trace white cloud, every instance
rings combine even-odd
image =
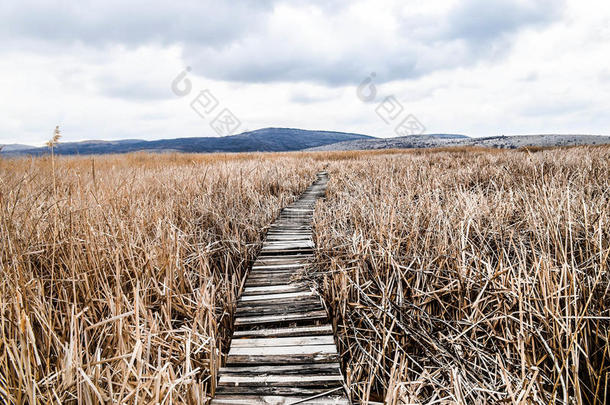
[[[474,135],[550,132],[607,133],[610,126],[608,93],[610,84],[607,56],[610,52],[610,5],[603,1],[585,0],[561,2],[516,0],[416,1],[259,1],[225,2],[214,0],[205,2],[92,2],[88,3],[4,2],[0,9],[3,24],[0,30],[0,83],[5,97],[0,98],[0,143],[41,143],[49,137],[56,123],[62,125],[65,140],[133,138],[158,138],[214,135],[208,124],[191,110],[189,103],[197,91],[207,88],[242,120],[244,129],[279,126],[351,131],[392,137],[394,130],[375,115],[375,103],[362,103],[356,96],[356,86],[373,71],[379,99],[392,94],[432,132],[464,133]],[[181,99],[170,91],[171,80],[188,65],[192,67],[193,94]]]
[[[222,47],[210,47],[207,43],[188,42],[185,51],[185,58],[197,67],[198,71],[211,78],[248,82],[313,81],[331,85],[357,84],[370,70],[379,73],[379,79],[385,81],[419,77],[438,70],[470,65],[510,47],[509,35],[527,27],[547,24],[557,18],[562,2],[551,1],[468,0],[452,5],[424,11],[405,2],[370,0],[351,3],[334,9],[332,14],[319,7],[288,3],[277,4],[266,26]]]

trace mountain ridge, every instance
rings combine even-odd
[[[428,135],[414,135],[390,138],[378,138],[346,141],[307,149],[307,151],[335,151],[358,150],[397,149],[407,149],[472,146],[507,149],[514,149],[522,147],[544,147],[610,144],[610,136],[598,135],[584,135],[578,134],[568,135],[550,134],[528,135],[512,135],[508,136],[502,135],[476,138],[462,135],[440,134],[432,134]]]
[[[466,135],[441,133],[435,134],[413,135],[390,138],[379,138],[362,134],[347,132],[315,130],[306,130],[294,128],[270,127],[223,137],[197,137],[164,139],[151,141],[132,139],[111,141],[93,140],[60,143],[55,149],[55,154],[66,155],[93,155],[117,153],[144,152],[162,153],[167,152],[201,153],[268,152],[305,151],[330,151],[427,148],[470,146],[512,149],[523,147],[539,147],[572,146],[590,144],[610,144],[610,136],[598,135],[564,135],[552,134],[470,137]],[[1,145],[0,156],[41,155],[49,152],[48,147],[34,147],[18,144]]]
[[[55,153],[61,155],[82,155],[136,152],[140,151],[157,152],[185,152],[198,153],[221,152],[272,152],[295,151],[328,144],[344,141],[364,139],[372,139],[373,137],[361,134],[335,131],[307,130],[292,128],[269,127],[234,135],[219,137],[189,137],[154,140],[150,141],[133,139],[112,141],[103,141],[89,140],[77,142],[60,142],[55,148]],[[31,147],[29,148],[18,148],[0,152],[4,155],[40,155],[48,152],[48,147]]]

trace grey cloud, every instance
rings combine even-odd
[[[0,16],[5,23],[0,28],[0,36],[10,40],[19,37],[59,42],[76,42],[95,47],[110,43],[119,43],[127,46],[153,42],[167,44],[181,43],[184,47],[183,59],[197,72],[211,79],[239,82],[315,82],[331,86],[356,85],[371,72],[376,72],[379,83],[420,77],[435,71],[472,65],[484,59],[497,58],[510,49],[511,35],[523,28],[549,23],[558,17],[564,1],[546,0],[464,0],[446,14],[438,16],[408,16],[407,20],[396,17],[400,27],[396,33],[396,40],[389,44],[378,38],[376,32],[360,32],[361,42],[347,41],[333,54],[319,52],[320,44],[305,42],[299,36],[299,27],[285,37],[271,34],[266,27],[279,0],[229,2],[218,0],[171,2],[166,0],[155,2],[139,0],[127,2],[113,0],[92,3],[36,2],[30,1],[0,8]],[[318,7],[327,18],[339,18],[350,3],[341,0],[308,2],[296,0],[288,4],[306,7]],[[115,94],[137,89],[109,89]],[[139,94],[145,94],[145,88]]]
[[[414,79],[439,70],[471,66],[482,60],[493,60],[501,58],[511,49],[514,34],[525,28],[541,26],[554,21],[562,14],[563,0],[554,1],[548,0],[529,1],[517,0],[465,0],[443,16],[411,16],[398,18],[401,27],[397,32],[397,42],[391,45],[375,40],[375,32],[368,33],[368,42],[345,48],[335,55],[318,54],[316,43],[305,49],[298,49],[298,44],[291,43],[289,38],[274,38],[261,33],[238,42],[229,47],[212,49],[195,44],[186,49],[184,56],[199,72],[209,77],[222,80],[248,82],[267,82],[312,81],[331,86],[356,85],[372,71],[377,73],[378,83],[404,79]],[[340,7],[335,4],[334,12],[340,12]]]
[[[291,93],[290,97],[290,101],[295,102],[301,104],[309,104],[321,102],[328,101],[332,100],[340,96],[341,92],[334,91],[330,92],[325,92],[315,91],[317,92],[297,90]]]
[[[334,61],[329,61],[311,51],[303,50],[301,55],[288,55],[281,52],[277,54],[273,53],[248,56],[247,55],[255,52],[251,49],[236,50],[215,52],[208,49],[198,47],[186,48],[184,56],[196,72],[200,72],[208,77],[222,80],[259,83],[274,82],[299,82],[311,81],[325,84],[338,85],[347,84],[362,79],[369,71],[359,64],[363,60],[351,60],[347,58]]]
[[[382,43],[363,44],[352,49],[344,49],[340,54],[328,56],[318,53],[315,46],[299,50],[298,54],[289,51],[297,45],[278,40],[274,47],[267,47],[243,41],[237,46],[220,49],[212,49],[195,45],[186,47],[183,56],[194,71],[214,79],[243,82],[303,82],[308,81],[330,86],[357,85],[372,72],[376,72],[379,83],[419,77],[435,70],[459,66],[471,62],[470,54],[454,44],[446,43],[441,45],[416,43],[406,38],[399,47],[387,46]],[[268,39],[271,43],[276,39]]]
[[[0,19],[4,22],[0,28],[0,36],[6,41],[21,39],[34,39],[69,43],[80,42],[92,45],[110,43],[117,43],[127,45],[138,45],[152,42],[168,44],[190,42],[204,43],[209,46],[220,46],[235,40],[262,23],[272,9],[272,1],[249,0],[237,2],[228,2],[220,0],[154,1],[135,0],[126,2],[114,0],[90,2],[39,1],[26,0],[17,2],[7,3],[0,7]]]
[[[496,0],[492,1],[486,0],[467,0],[459,3],[449,14],[445,38],[461,38],[475,43],[492,41],[503,35],[515,32],[524,27],[541,25],[553,21],[560,15],[564,5],[563,0]]]
[[[107,96],[126,100],[130,99],[135,100],[159,100],[172,98],[173,94],[168,89],[168,85],[160,86],[159,83],[150,83],[136,80],[125,82],[118,81],[116,77],[115,77],[100,81],[101,87],[100,89],[101,93]]]
[[[192,44],[186,46],[183,55],[187,62],[194,70],[210,78],[230,81],[263,83],[270,82],[313,82],[325,85],[337,86],[358,84],[372,72],[376,72],[380,82],[415,77],[421,74],[423,69],[429,69],[422,63],[421,52],[437,51],[406,39],[398,48],[377,41],[373,38],[368,39],[368,43],[362,43],[356,46],[346,46],[335,54],[322,53],[316,43],[306,47],[300,47],[287,38],[276,38],[262,33],[260,37],[249,37],[230,47],[214,49],[209,47]]]

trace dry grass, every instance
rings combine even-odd
[[[374,400],[392,404],[419,403],[473,403],[602,404],[610,402],[610,277],[608,268],[610,249],[610,147],[562,149],[529,153],[522,151],[442,151],[383,156],[331,164],[328,201],[319,205],[316,217],[316,234],[322,271],[318,281],[333,313],[347,376],[354,398],[366,402]]]
[[[50,158],[0,161],[0,232],[1,236],[0,279],[1,340],[0,345],[0,403],[98,403],[110,401],[136,403],[202,403],[211,392],[220,352],[225,349],[231,328],[233,304],[249,262],[257,252],[265,225],[312,181],[317,166],[310,159],[265,155],[135,155],[94,158],[59,158],[55,163],[55,177]]]
[[[610,147],[502,151],[471,148],[436,150],[262,154],[170,155],[137,154],[91,158],[57,158],[53,164],[52,158],[0,160],[0,331],[0,403],[202,403],[213,392],[216,372],[231,331],[233,306],[246,270],[257,251],[266,227],[280,210],[309,184],[315,172],[326,166],[331,175],[328,198],[316,211],[316,236],[321,269],[316,279],[333,315],[348,382],[356,401],[389,403],[606,403],[610,396],[610,292],[608,268],[610,245]]]

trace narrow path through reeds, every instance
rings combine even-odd
[[[339,359],[327,313],[318,294],[306,283],[297,279],[298,275],[306,272],[311,265],[314,247],[312,239],[311,223],[316,199],[324,195],[328,178],[327,172],[320,172],[316,181],[295,202],[284,208],[275,222],[271,225],[259,255],[246,279],[245,287],[237,303],[233,336],[225,367],[220,369],[216,395],[211,405],[227,405],[244,404],[255,405],[330,404],[345,405],[349,404],[344,388],[344,382],[339,365]]]

